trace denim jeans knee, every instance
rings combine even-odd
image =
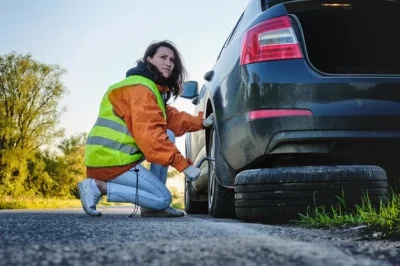
[[[151,172],[142,166],[139,165],[124,173],[107,183],[108,201],[113,202],[128,202],[136,204],[143,207],[160,210],[168,207],[172,199],[171,193],[165,185]]]
[[[175,143],[175,135],[172,131],[168,129],[167,132],[167,134],[171,142]]]

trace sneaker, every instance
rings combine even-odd
[[[157,210],[141,207],[140,212],[142,217],[182,217],[186,214],[184,212],[176,209],[170,206],[165,209],[161,210]]]
[[[102,196],[100,193],[94,193],[91,187],[92,178],[88,178],[78,183],[79,193],[82,206],[84,210],[88,215],[93,216],[101,216],[101,212],[97,211],[96,209],[96,205],[100,200]]]

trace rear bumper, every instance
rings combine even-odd
[[[340,158],[344,158],[348,156],[359,156],[364,158],[393,157],[400,155],[400,131],[350,131],[331,131],[299,131],[279,132],[273,136],[266,150],[266,154],[289,154],[300,153],[311,154],[309,153],[329,154],[333,157]]]
[[[354,156],[373,157],[400,156],[400,116],[388,117],[363,117],[359,116],[347,117],[300,117],[264,119],[253,121],[243,118],[236,118],[235,125],[231,123],[221,124],[221,135],[220,142],[222,153],[229,165],[236,171],[247,167],[261,158],[267,156],[273,156],[285,154],[327,154],[338,157],[350,157]]]
[[[220,87],[214,94],[213,99],[216,115],[216,123],[222,154],[229,165],[235,170],[244,169],[261,158],[269,155],[311,153],[320,153],[338,155],[345,153],[349,155],[363,154],[397,156],[396,148],[400,148],[400,77],[345,77],[321,76],[311,70],[303,60],[289,60],[254,64],[237,68],[223,81]],[[251,121],[247,115],[249,111],[270,109],[304,109],[312,111],[312,116],[301,116],[266,118]],[[374,153],[365,147],[374,147]]]

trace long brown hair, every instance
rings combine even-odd
[[[167,40],[156,42],[149,45],[144,54],[142,61],[147,64],[147,68],[156,75],[156,83],[162,85],[166,85],[170,88],[170,92],[168,93],[166,101],[170,100],[171,93],[175,100],[181,92],[181,85],[184,81],[186,77],[186,72],[181,55],[173,43]],[[168,79],[164,78],[162,74],[159,71],[156,66],[147,61],[147,57],[153,58],[157,51],[161,47],[165,47],[170,49],[174,52],[175,60],[175,65],[170,77]]]

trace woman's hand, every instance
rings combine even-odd
[[[187,180],[190,181],[194,181],[198,179],[200,175],[201,172],[199,168],[195,167],[190,165],[190,166],[186,168],[183,172],[185,175]]]
[[[214,123],[214,115],[212,112],[207,118],[203,120],[203,126],[206,127],[211,127]]]

